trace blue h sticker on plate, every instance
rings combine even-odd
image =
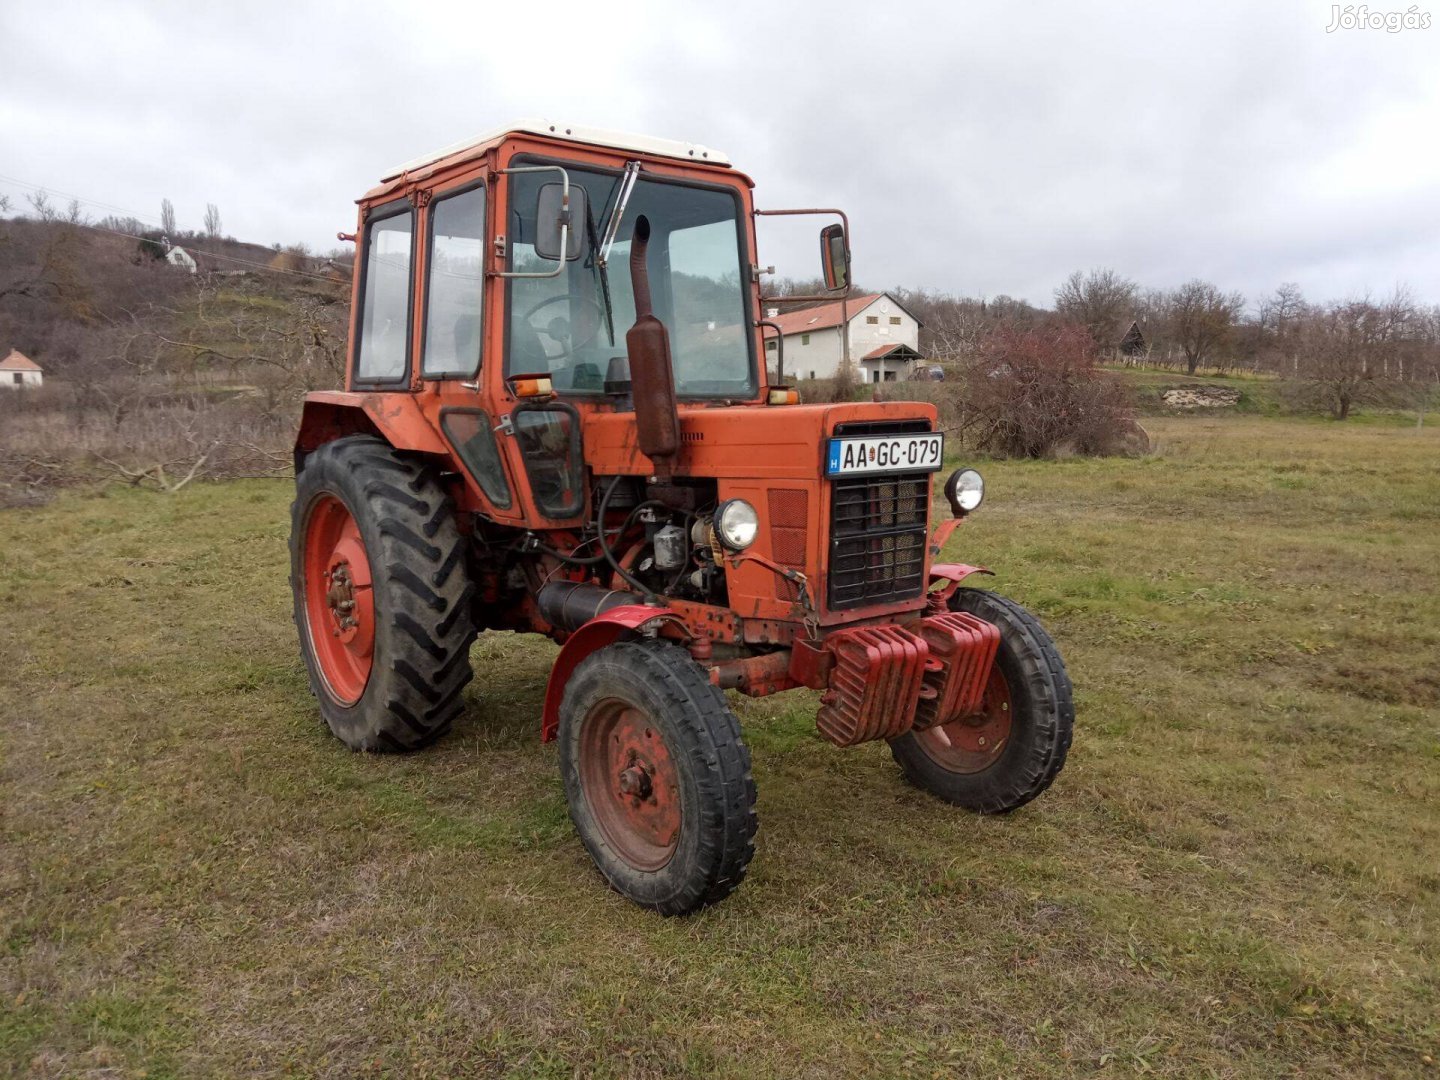
[[[827,473],[835,473],[839,471],[840,467],[840,450],[841,444],[838,439],[833,439],[829,441]]]

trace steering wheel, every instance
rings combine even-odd
[[[597,318],[589,335],[582,340],[573,340],[570,331],[570,321],[562,316],[553,317],[544,327],[531,324],[537,333],[544,333],[560,346],[562,351],[557,355],[547,358],[552,362],[568,358],[579,348],[588,344],[596,338],[605,319],[605,310],[595,298],[572,292],[553,296],[540,301],[523,313],[522,319],[528,322],[538,313],[547,307],[561,302],[576,301],[589,305],[595,309]]]

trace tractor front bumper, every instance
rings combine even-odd
[[[821,735],[843,747],[877,739],[892,739],[912,730],[923,730],[976,714],[980,709],[999,645],[999,628],[966,612],[933,612],[907,623],[854,626],[833,632],[820,639],[797,639],[792,649],[716,664],[710,667],[712,682],[737,689],[756,697],[803,685],[823,692],[816,722]]]

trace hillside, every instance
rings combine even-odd
[[[284,462],[300,400],[306,390],[339,385],[348,316],[348,285],[293,250],[279,260],[288,270],[270,268],[259,258],[277,254],[228,240],[196,245],[202,273],[192,274],[154,257],[149,242],[58,221],[0,220],[0,350],[19,349],[44,368],[44,389],[0,397],[0,502],[33,501],[59,485],[97,477],[162,486],[188,474],[216,477],[266,472]]]

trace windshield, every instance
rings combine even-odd
[[[636,320],[628,260],[634,222],[643,214],[650,221],[649,272],[654,311],[669,333],[677,395],[696,397],[750,397],[756,392],[740,238],[739,202],[731,192],[648,179],[642,171],[626,205],[605,268],[598,262],[599,244],[619,191],[622,175],[566,167],[571,183],[586,188],[587,219],[581,226],[581,254],[553,278],[508,280],[506,374],[548,373],[560,393],[601,393],[611,359],[625,356],[625,334]],[[514,175],[507,234],[511,242],[511,271],[548,272],[556,265],[536,255],[534,218],[540,186],[557,181],[558,173]]]

